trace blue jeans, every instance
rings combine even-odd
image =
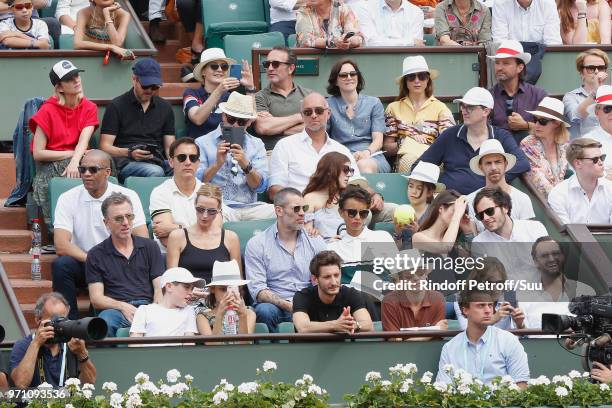
[[[274,23],[269,26],[269,32],[281,32],[284,36],[286,42],[289,35],[296,34],[295,28],[296,20],[292,20],[288,21],[279,21]]]
[[[62,294],[70,304],[69,319],[74,320],[79,318],[76,292],[77,288],[86,288],[85,271],[85,264],[69,256],[60,256],[53,261],[52,266],[52,276],[53,290]]]
[[[280,308],[273,304],[269,303],[258,303],[254,305],[256,314],[256,321],[259,323],[263,323],[267,325],[270,333],[278,333],[278,325],[282,322],[292,322],[292,314]]]
[[[141,177],[159,177],[170,176],[174,173],[167,161],[164,161],[162,166],[146,162],[131,161],[121,169],[119,173],[119,180],[122,184],[128,177],[134,176]]]
[[[131,327],[131,322],[127,320],[123,313],[117,309],[107,309],[102,311],[97,316],[101,318],[106,322],[108,327],[107,332],[107,337],[116,337],[116,333],[119,328]],[[139,299],[133,301],[127,302],[135,306],[146,305],[150,303],[150,301],[145,299]]]

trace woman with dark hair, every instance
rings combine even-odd
[[[579,44],[611,44],[611,30],[610,7],[605,0],[557,0],[558,10],[560,19],[561,35],[564,44],[568,45]]]
[[[384,110],[382,103],[378,98],[361,94],[365,81],[356,63],[349,59],[341,59],[332,67],[328,81],[327,91],[331,96],[327,99],[332,114],[331,119],[328,123],[328,131],[331,138],[346,146],[353,155],[361,173],[390,172],[391,168],[381,150],[383,143],[383,133],[385,129]]]
[[[338,200],[341,193],[347,188],[350,177],[354,174],[354,170],[351,166],[350,159],[343,154],[338,152],[328,152],[319,161],[316,169],[304,191],[304,202],[308,207],[308,211],[305,217],[306,223],[306,227],[309,231],[316,230],[326,239],[338,235],[338,227],[344,222],[338,211]]]
[[[398,159],[396,165],[398,172],[409,172],[412,166],[428,148],[442,131],[454,125],[454,120],[451,112],[446,105],[433,96],[433,80],[437,77],[438,71],[430,70],[423,56],[413,56],[404,58],[402,74],[397,80],[400,89],[398,99],[386,107],[386,130],[384,135],[383,148],[389,156],[397,155]]]

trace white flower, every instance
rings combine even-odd
[[[104,382],[102,386],[102,388],[104,391],[111,392],[111,393],[116,391],[117,389],[117,384],[113,382]]]
[[[262,367],[264,372],[274,371],[277,370],[277,365],[275,362],[271,361],[266,361],[263,363],[263,367]]]
[[[139,394],[140,392],[140,386],[137,384],[132,386],[128,389],[127,394],[130,395]]]
[[[430,384],[432,380],[433,376],[433,373],[429,371],[428,371],[424,373],[420,381],[424,384]]]
[[[461,384],[458,388],[459,393],[462,395],[466,395],[472,393],[472,391],[468,384]]]
[[[160,392],[165,395],[171,398],[174,396],[174,388],[166,384],[162,384],[159,389]]]
[[[66,403],[65,408],[73,408],[75,407],[71,404],[67,404]]]
[[[66,380],[65,385],[68,387],[73,386],[78,388],[81,383],[81,381],[77,378],[70,378]]]
[[[156,385],[152,382],[148,381],[140,385],[140,390],[145,391],[149,391],[153,393],[154,395],[158,395],[160,391]]]
[[[590,377],[590,373],[585,371],[585,372],[582,373],[582,377],[584,378],[588,378]]]
[[[445,383],[437,381],[435,382],[434,382],[433,386],[437,391],[442,392],[446,392],[448,388],[446,383]]]
[[[213,401],[215,405],[219,405],[222,402],[227,400],[228,398],[228,394],[223,391],[218,391],[213,397]]]
[[[140,372],[135,376],[134,381],[137,383],[143,383],[149,381],[149,377],[146,373]]]
[[[306,398],[307,397],[307,393],[305,391],[301,391],[300,393],[300,397],[302,398]]]
[[[112,408],[121,408],[121,405],[123,401],[123,398],[121,394],[117,393],[113,393],[110,397],[110,404]]]
[[[382,379],[381,378],[381,374],[380,373],[375,371],[371,371],[366,374],[365,381],[371,382]]]
[[[302,378],[303,381],[308,384],[313,383],[314,380],[313,377],[307,374],[304,374]]]
[[[51,384],[44,382],[37,387],[37,388],[41,389],[48,388],[53,388],[53,386]]]
[[[468,385],[472,384],[473,380],[473,378],[471,374],[466,371],[462,369],[458,369],[454,374],[454,378],[459,381],[462,385]]]
[[[580,378],[581,376],[580,372],[577,371],[577,370],[573,370],[569,372],[568,376],[572,379]]]
[[[318,386],[314,384],[308,386],[307,392],[311,394],[322,395],[322,389]]]
[[[408,392],[410,387],[412,386],[413,382],[411,379],[407,379],[403,381],[401,387],[400,386],[400,391],[401,393],[405,393]]]
[[[193,382],[194,378],[192,375],[188,374],[187,373],[184,377],[186,381],[186,382],[190,383]]]
[[[239,393],[248,394],[250,394],[256,392],[258,387],[258,383],[254,382],[247,382],[239,385],[237,389]]]
[[[126,408],[133,408],[138,407],[142,405],[142,401],[139,395],[137,394],[132,394],[134,395],[130,395],[130,396],[126,402]]]
[[[299,379],[295,381],[295,386],[300,387],[304,385],[305,385],[305,381],[301,379]]]
[[[453,365],[451,364],[445,364],[443,367],[443,371],[448,374],[452,372],[454,369]]]
[[[413,374],[417,372],[418,370],[417,365],[413,363],[409,363],[405,365],[403,369],[403,372],[407,374]]]
[[[175,369],[172,369],[168,371],[166,375],[167,380],[169,383],[173,383],[177,382],[181,375],[179,371]]]
[[[83,389],[81,392],[83,396],[87,399],[91,399],[93,395],[93,392],[89,389]]]
[[[560,387],[555,388],[555,392],[557,396],[562,397],[569,395],[569,394],[568,390],[564,387],[558,386]]]
[[[175,395],[179,395],[190,389],[186,383],[179,382],[172,387],[174,391]]]
[[[604,383],[603,383],[598,386],[600,386],[600,390],[606,392],[604,391],[609,391],[609,389],[610,389],[608,385]]]
[[[391,373],[395,373],[401,371],[403,369],[403,365],[398,363],[394,366],[389,368],[389,372]]]
[[[387,380],[383,380],[382,382],[381,380],[381,386],[384,388],[389,387],[393,384],[391,382]]]
[[[89,383],[84,383],[82,387],[83,390],[88,390],[93,391],[95,390],[95,386],[94,385]]]

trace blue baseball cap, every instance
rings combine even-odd
[[[163,83],[161,76],[161,72],[159,63],[155,60],[151,58],[142,58],[137,61],[132,68],[134,75],[136,75],[141,85],[146,87],[147,86],[156,85],[161,86]]]

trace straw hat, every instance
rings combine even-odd
[[[407,179],[411,179],[433,184],[435,185],[435,192],[437,193],[445,190],[446,188],[445,184],[438,182],[440,171],[439,167],[434,164],[422,161],[420,161],[409,175],[403,176]]]
[[[479,175],[484,176],[484,174],[479,167],[479,163],[482,158],[487,155],[494,154],[498,154],[502,155],[506,158],[507,162],[506,172],[513,168],[516,163],[516,157],[512,154],[505,152],[499,140],[495,139],[487,139],[482,143],[480,147],[479,154],[471,159],[469,163],[470,165],[470,169],[475,173]]]
[[[492,56],[488,56],[488,58],[493,59],[512,58],[516,58],[522,60],[525,64],[529,63],[531,59],[531,55],[529,53],[525,53],[522,46],[520,42],[515,40],[503,40],[500,45],[496,52],[496,54]]]
[[[423,56],[418,55],[416,56],[412,56],[406,57],[403,61],[402,74],[395,79],[398,84],[404,76],[415,73],[424,72],[428,72],[432,80],[438,78],[439,71],[432,69],[430,70],[426,61]]]
[[[567,124],[564,114],[564,105],[562,101],[554,98],[548,97],[542,98],[542,100],[534,111],[526,111],[534,116],[546,118],[562,122],[566,127],[572,127],[568,122]]]
[[[212,281],[206,286],[241,286],[249,283],[251,281],[241,279],[240,270],[237,261],[235,260],[225,262],[219,261],[215,261],[213,265],[212,276]]]
[[[251,119],[256,119],[257,117],[255,102],[254,97],[250,95],[243,95],[238,92],[233,91],[230,95],[227,101],[219,104],[219,109],[225,113],[236,118]]]
[[[209,63],[215,61],[221,60],[226,62],[231,65],[237,62],[233,59],[226,57],[223,49],[219,48],[210,48],[203,51],[200,58],[200,62],[194,67],[193,73],[196,80],[202,83],[204,80],[201,74],[202,69]]]

